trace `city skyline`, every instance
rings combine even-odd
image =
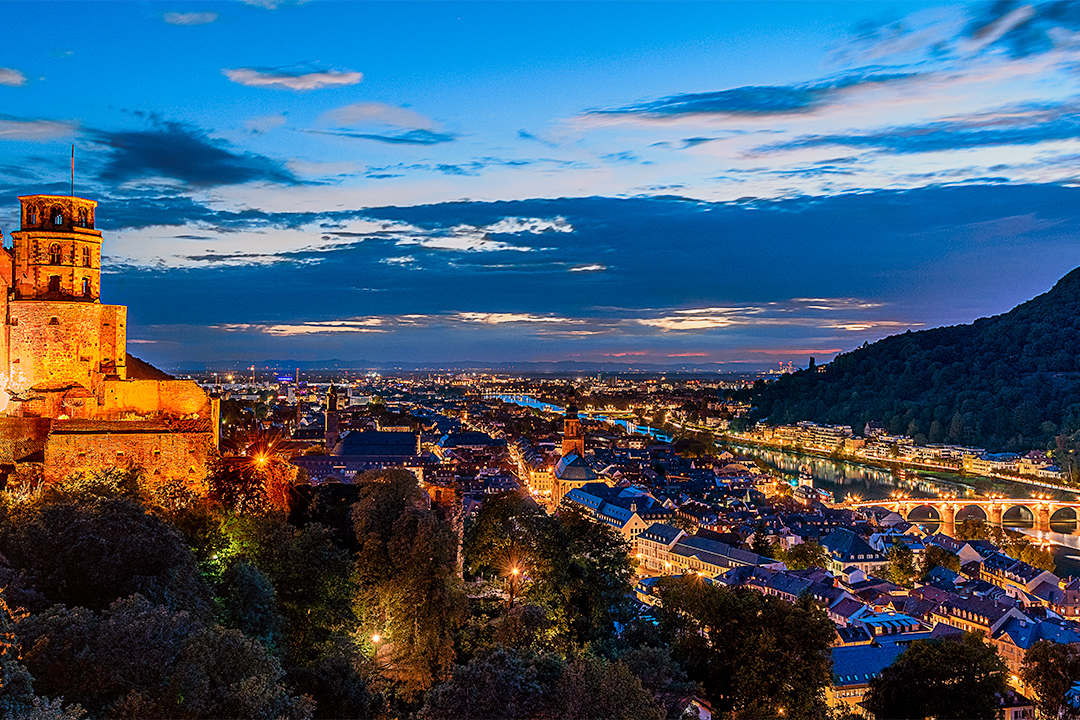
[[[98,227],[104,231],[102,298],[130,306],[129,350],[158,364],[277,358],[428,362],[556,361],[686,363],[734,370],[831,356],[887,335],[998,314],[1042,292],[1080,262],[1075,180],[1080,10],[1068,5],[897,3],[370,4],[258,2],[4,3],[5,26],[44,30],[15,33],[0,51],[1,230],[18,230],[18,195],[69,192],[69,153],[75,144],[75,195],[99,200]]]

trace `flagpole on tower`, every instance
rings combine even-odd
[[[73,198],[74,192],[73,193],[74,180],[74,144],[72,144],[71,149],[71,161],[70,165],[71,169],[71,190],[70,194]]]

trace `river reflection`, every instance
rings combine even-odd
[[[891,471],[848,462],[786,452],[753,446],[728,444],[730,448],[739,454],[760,459],[789,478],[796,478],[802,466],[809,467],[814,480],[814,486],[830,491],[838,502],[850,497],[865,500],[883,500],[899,490],[913,497],[936,497],[943,492],[974,496],[974,489],[958,483],[917,475],[910,479],[900,477]]]
[[[727,444],[732,451],[743,456],[757,458],[790,479],[797,478],[801,467],[809,467],[815,486],[830,491],[838,503],[849,497],[865,500],[884,500],[898,490],[912,497],[934,498],[945,492],[963,497],[976,497],[979,493],[970,486],[944,479],[917,474],[910,478],[901,477],[888,470],[848,462],[786,452],[756,446]],[[1058,576],[1080,576],[1080,528],[1074,514],[1070,519],[1068,511],[1063,511],[1050,522],[1050,533],[1034,530],[1034,518],[1026,508],[1016,508],[1003,515],[1003,526],[1023,532],[1039,543],[1050,543]],[[936,532],[941,526],[936,512],[929,508],[921,508],[912,512],[910,520],[929,532]],[[1012,497],[1030,497],[1031,491],[1028,486],[1000,481],[993,489]],[[956,520],[960,522],[969,517],[980,520],[986,518],[980,511],[970,508],[958,512]],[[1073,493],[1055,493],[1060,496],[1075,500]]]

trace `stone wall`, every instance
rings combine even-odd
[[[72,421],[55,421],[44,447],[44,482],[57,482],[79,472],[89,473],[116,468],[138,468],[143,471],[146,483],[151,487],[179,482],[200,495],[208,493],[207,476],[216,451],[208,420],[190,428],[153,430],[146,429],[143,423],[97,423],[107,429],[96,431],[94,425]],[[130,426],[130,431],[125,432],[125,426]]]
[[[109,419],[122,419],[160,415],[179,417],[196,416],[200,418],[210,418],[212,414],[212,403],[204,390],[193,381],[185,380],[128,380],[124,381],[105,381],[102,388],[102,409]]]
[[[75,384],[91,389],[94,383],[94,375],[102,373],[122,375],[126,367],[126,307],[73,301],[39,301],[12,301],[9,306],[8,345],[10,364],[8,387],[18,392],[32,388],[52,388]]]

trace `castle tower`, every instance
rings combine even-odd
[[[0,266],[0,279],[5,286],[0,304],[6,327],[0,342],[0,366],[3,370],[0,409],[11,415],[86,417],[97,412],[93,407],[105,404],[101,380],[126,378],[126,307],[100,303],[102,233],[94,228],[97,201],[74,197],[51,195],[20,196],[21,214],[20,230],[11,233],[14,248],[4,252]],[[93,400],[62,397],[74,385],[94,394]]]
[[[564,457],[572,454],[576,454],[580,457],[584,457],[584,438],[582,434],[581,426],[576,406],[571,405],[566,409],[562,447],[562,454]]]
[[[21,230],[13,233],[13,286],[16,300],[53,300],[98,302],[100,295],[100,278],[102,233],[94,228],[96,201],[75,197],[48,195],[21,196]]]
[[[338,397],[336,389],[332,383],[327,392],[325,419],[325,434],[324,438],[325,450],[326,455],[332,454],[340,439],[339,426],[338,403]]]

